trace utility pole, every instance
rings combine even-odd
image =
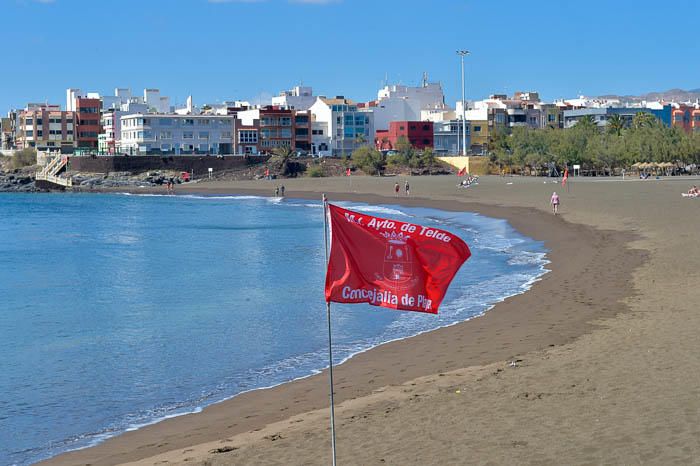
[[[469,51],[465,50],[458,50],[456,53],[460,56],[461,62],[461,73],[462,95],[462,155],[467,156],[466,139],[466,115],[465,92],[465,78],[464,61],[464,57],[470,53]]]

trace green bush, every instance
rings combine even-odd
[[[324,173],[322,167],[318,166],[312,166],[307,169],[306,173],[307,173],[309,177],[313,177],[315,178],[324,176]]]
[[[352,153],[352,160],[355,165],[360,167],[364,172],[370,175],[380,174],[386,163],[385,157],[377,150],[369,146],[361,146]]]
[[[12,168],[16,168],[15,169],[29,166],[36,165],[37,161],[37,155],[34,149],[27,148],[15,153],[12,157]]]

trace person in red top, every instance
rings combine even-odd
[[[399,195],[400,187],[398,182],[396,182],[394,186],[395,196],[398,197]]]
[[[550,203],[552,207],[554,215],[557,215],[558,211],[558,207],[560,203],[560,200],[558,194],[554,191],[551,197],[550,202]]]

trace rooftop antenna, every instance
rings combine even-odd
[[[388,72],[385,72],[384,85],[384,86],[388,86]]]
[[[427,87],[428,83],[428,74],[427,72],[423,72],[422,83],[422,87]]]

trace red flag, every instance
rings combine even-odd
[[[564,175],[562,181],[562,186],[565,186],[569,175],[568,169],[565,169]]]
[[[436,314],[451,281],[461,266],[471,255],[469,248],[462,239],[451,233],[440,229],[375,217],[328,204],[328,213],[330,221],[331,247],[326,279],[325,293],[327,302],[352,303],[362,303],[394,309],[423,312]]]
[[[465,167],[461,169],[460,169],[457,174],[457,176],[464,176],[466,173],[466,167]]]

